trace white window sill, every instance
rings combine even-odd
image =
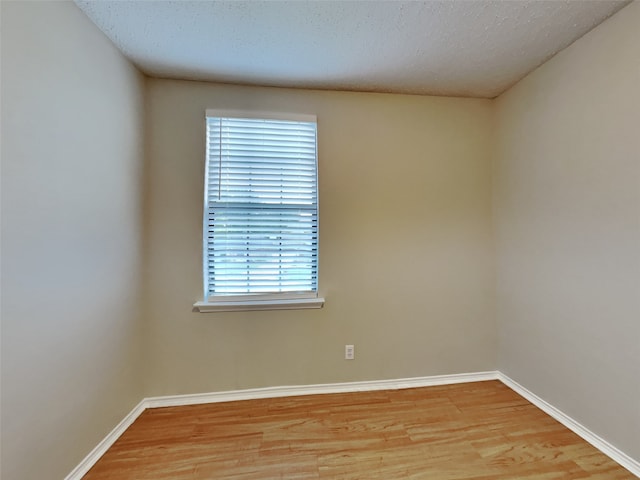
[[[201,302],[194,303],[194,311],[202,313],[228,312],[239,311],[288,310],[313,309],[323,308],[324,303],[324,298],[307,298],[303,299],[286,299],[264,300]]]

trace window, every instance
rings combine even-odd
[[[320,308],[324,300],[317,298],[318,274],[318,199],[317,176],[316,121],[314,116],[262,114],[257,118],[242,113],[206,110],[206,159],[204,225],[204,301],[195,305],[201,311],[296,308]]]

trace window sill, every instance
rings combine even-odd
[[[324,304],[324,298],[290,299],[263,300],[241,301],[198,302],[194,303],[194,311],[201,313],[231,312],[236,311],[254,311],[277,310],[288,310],[317,309],[322,308]]]

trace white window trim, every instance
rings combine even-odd
[[[196,302],[193,306],[195,311],[202,313],[231,312],[238,311],[280,310],[318,309],[323,307],[325,300],[323,297],[310,297],[308,298],[286,299],[269,299],[244,301],[232,300],[208,302]]]
[[[294,121],[305,122],[312,122],[317,123],[317,116],[310,114],[302,114],[274,112],[254,111],[226,110],[220,109],[206,109],[206,117],[222,117],[255,119],[256,118],[272,120]]]
[[[325,302],[324,297],[319,297],[316,291],[302,294],[291,293],[260,295],[210,297],[193,303],[193,311],[203,313],[250,311],[287,310],[319,309],[323,307]],[[276,112],[215,109],[206,109],[205,117],[259,118],[275,120],[286,120],[317,123],[317,116],[310,114],[297,114]],[[205,198],[205,212],[207,207]],[[203,237],[207,234],[203,230]]]

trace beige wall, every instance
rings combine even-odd
[[[538,69],[497,100],[498,137],[495,170],[495,202],[497,269],[497,311],[501,370],[630,455],[640,459],[640,2],[634,2]]]
[[[181,81],[149,80],[148,100],[149,206],[147,317],[148,362],[145,372],[147,394],[154,395],[189,393],[255,387],[395,378],[494,370],[495,332],[492,309],[493,288],[490,185],[491,103],[486,100],[327,92],[230,86]],[[191,312],[192,304],[202,297],[201,253],[204,150],[204,113],[206,108],[254,109],[318,114],[319,141],[320,221],[320,292],[327,300],[323,310],[201,314]],[[356,344],[356,361],[344,361],[344,344]]]
[[[1,2],[2,61],[2,333],[2,458],[1,477],[6,480],[35,480],[64,478],[143,396],[139,372],[140,334],[138,320],[141,232],[141,183],[143,100],[143,79],[72,2]]]

